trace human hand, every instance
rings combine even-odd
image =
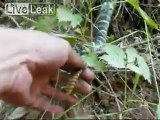
[[[25,106],[33,108],[42,111],[46,111],[52,114],[57,115],[63,111],[62,107],[50,104],[43,96],[55,99],[66,103],[67,104],[71,105],[75,104],[77,100],[76,98],[65,93],[58,89],[54,88],[48,83],[51,78],[56,82],[59,69],[67,70],[68,72],[77,70],[85,67],[84,63],[76,53],[72,49],[68,42],[62,39],[55,37],[49,35],[44,33],[30,30],[20,30],[0,28],[0,37],[1,35],[0,44],[0,82],[1,80],[0,89],[0,98],[9,103],[19,106]],[[88,83],[84,81],[79,81],[75,86],[81,93],[86,94],[91,91],[91,87]],[[81,78],[90,81],[94,80],[94,76],[93,72],[87,69],[81,74]],[[68,83],[67,78],[68,80],[68,75],[59,73],[58,84],[65,85]]]

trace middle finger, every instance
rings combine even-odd
[[[78,78],[77,82],[74,84],[76,85],[74,85],[78,92],[82,93],[83,94],[89,94],[87,93],[91,92],[91,86],[85,81],[80,78]],[[60,72],[59,75],[58,83],[64,87],[67,87],[70,82],[72,82],[71,78],[73,77],[72,74],[69,74],[65,72]],[[54,79],[53,81],[56,83],[56,82]],[[57,78],[52,78],[55,79]]]

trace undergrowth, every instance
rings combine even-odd
[[[160,8],[159,10],[160,3],[156,0],[150,1],[140,0],[139,3],[135,0],[117,1],[113,1],[114,5],[114,11],[109,24],[108,32],[106,37],[107,43],[101,48],[102,54],[97,54],[94,50],[94,42],[96,38],[95,33],[97,29],[96,23],[101,5],[99,0],[65,0],[61,1],[55,0],[43,0],[43,2],[53,3],[56,4],[54,15],[46,16],[9,16],[4,13],[4,4],[0,1],[1,11],[0,22],[2,27],[3,26],[22,29],[33,29],[45,32],[51,35],[55,35],[66,39],[81,56],[86,63],[96,74],[96,78],[92,84],[93,92],[86,96],[82,96],[78,103],[62,113],[62,116],[71,109],[75,107],[77,110],[78,115],[73,119],[89,119],[93,118],[98,119],[114,118],[123,119],[141,119],[145,118],[152,119],[160,118],[160,97],[159,93],[160,71],[160,33],[158,28],[160,23]],[[31,110],[29,110],[25,116],[20,116],[25,119],[29,118],[36,119],[51,118],[53,117]],[[12,107],[5,104],[2,105],[0,118],[10,118],[15,111],[15,108],[9,109]],[[37,0],[33,2],[40,2]],[[19,108],[23,112],[25,111]]]

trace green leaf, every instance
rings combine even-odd
[[[137,0],[125,0],[131,5],[132,5],[143,18],[149,26],[153,28],[158,29],[158,25],[156,24],[154,20],[153,20],[147,15],[145,11],[143,11],[139,5],[139,1]]]
[[[41,18],[40,16],[36,25],[36,29],[43,32],[49,32],[47,33],[52,32],[53,28],[56,26],[57,22],[55,17],[51,16],[41,16]]]
[[[156,22],[152,20],[143,10],[139,7],[138,11],[139,13],[150,27],[157,29],[158,29],[158,25],[155,23]]]
[[[104,55],[101,57],[99,58],[101,59],[107,62],[109,62],[107,63],[113,66],[113,67],[120,68],[125,68],[125,61],[126,57],[124,52],[123,49],[120,48],[114,45],[110,44],[106,44],[104,48],[105,53],[109,54],[108,55]]]
[[[151,75],[148,67],[143,57],[139,56],[137,56],[137,58],[139,69],[141,73],[141,76],[142,74],[144,78],[151,84]]]
[[[126,57],[127,61],[127,68],[128,68],[133,71],[141,75],[142,75],[140,70],[138,66],[136,66],[137,62],[137,54],[138,54],[136,50],[133,48],[127,48],[126,51],[127,59]]]
[[[133,63],[134,62],[136,58],[138,53],[137,53],[136,49],[130,47],[126,49],[127,59],[128,64],[129,63]]]
[[[126,49],[127,61],[127,68],[128,68],[133,71],[141,75],[150,83],[151,83],[151,75],[148,67],[143,57],[139,56],[137,51],[135,50],[137,49],[132,48],[128,48]]]
[[[77,37],[65,34],[54,34],[55,36],[60,37],[68,41],[71,45],[75,45],[77,41],[76,42],[77,38]]]
[[[57,10],[57,16],[59,21],[62,22],[67,22],[71,21],[72,15],[73,17],[71,10],[67,8],[63,7],[58,7]]]
[[[19,119],[26,115],[29,111],[25,108],[21,107],[17,107],[7,118],[11,120],[12,118],[12,120],[15,119]]]
[[[139,0],[125,0],[129,3],[136,9],[139,7]]]
[[[90,52],[87,54],[82,56],[82,58],[88,66],[94,68],[95,70],[100,72],[105,70],[105,66],[106,66],[103,62],[98,60],[98,58],[95,53],[91,52]]]
[[[76,14],[72,16],[71,25],[74,27],[76,27],[78,24],[79,26],[82,21],[83,20],[81,15],[80,14]]]
[[[160,119],[160,101],[158,105],[157,104],[157,109],[156,113],[157,115],[157,119]]]
[[[83,20],[81,15],[79,14],[73,14],[71,10],[65,7],[58,7],[57,10],[57,15],[59,22],[70,22],[72,27],[76,27],[78,24],[79,26],[82,21]]]
[[[104,52],[108,55],[104,55],[99,58],[103,60],[112,66],[118,68],[127,68],[139,74],[140,75],[142,75],[150,84],[151,82],[151,75],[148,67],[143,57],[140,56],[136,50],[137,49],[132,48],[128,48],[124,50],[123,49],[111,44],[106,44],[104,47]]]

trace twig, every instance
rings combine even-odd
[[[119,42],[124,39],[128,37],[133,35],[134,34],[141,32],[143,32],[138,30],[136,31],[135,31],[124,36],[116,40],[115,40],[112,42],[110,43],[115,43]]]
[[[21,16],[22,18],[27,20],[28,21],[32,22],[33,23],[38,23],[36,21],[29,18],[25,16]]]
[[[121,107],[120,109],[119,101],[116,94],[113,89],[109,81],[104,73],[102,71],[102,74],[109,86],[111,90],[114,95],[116,103],[117,103],[118,111],[121,112]],[[119,119],[122,119],[122,114],[120,114],[119,117]]]
[[[62,113],[61,115],[56,118],[57,119],[59,119],[60,118],[72,109],[74,109],[72,108],[76,106],[86,99],[95,92],[101,87],[102,87],[102,84],[90,93],[84,97],[75,104]]]
[[[9,16],[6,14],[5,13],[3,8],[0,8],[0,11],[2,11],[4,15],[5,15],[12,20],[12,21],[17,27],[21,29],[22,28],[19,24],[15,19],[14,17],[10,16]]]
[[[150,57],[152,66],[153,74],[155,83],[158,96],[159,101],[160,103],[160,96],[159,89],[157,81],[156,74],[154,66],[154,64],[151,51],[150,40],[148,32],[148,29],[146,21],[144,21],[145,25],[145,27],[147,38],[148,45]]]
[[[81,13],[78,9],[74,7],[72,3],[70,3],[72,7],[78,11],[80,15],[81,14],[84,18],[86,18],[87,21],[92,24],[92,26],[102,34],[102,33],[99,29],[92,21],[93,20],[91,20],[86,16]]]
[[[56,81],[55,88],[57,88],[59,80],[59,76],[60,72],[58,69]],[[46,109],[41,116],[39,120],[42,120],[47,111],[47,107],[49,106],[46,106]],[[51,104],[53,100],[54,96],[52,96],[49,102]],[[52,117],[54,117],[53,114]]]
[[[159,7],[157,3],[157,7],[156,5],[149,4],[145,4],[141,3],[140,5],[146,7],[159,8],[160,8],[160,5]]]
[[[142,42],[130,44],[131,45],[124,46],[124,48],[137,46],[140,45],[142,45],[149,42],[147,41],[142,41]],[[157,36],[151,40],[149,41],[153,41],[160,40],[160,36]]]

